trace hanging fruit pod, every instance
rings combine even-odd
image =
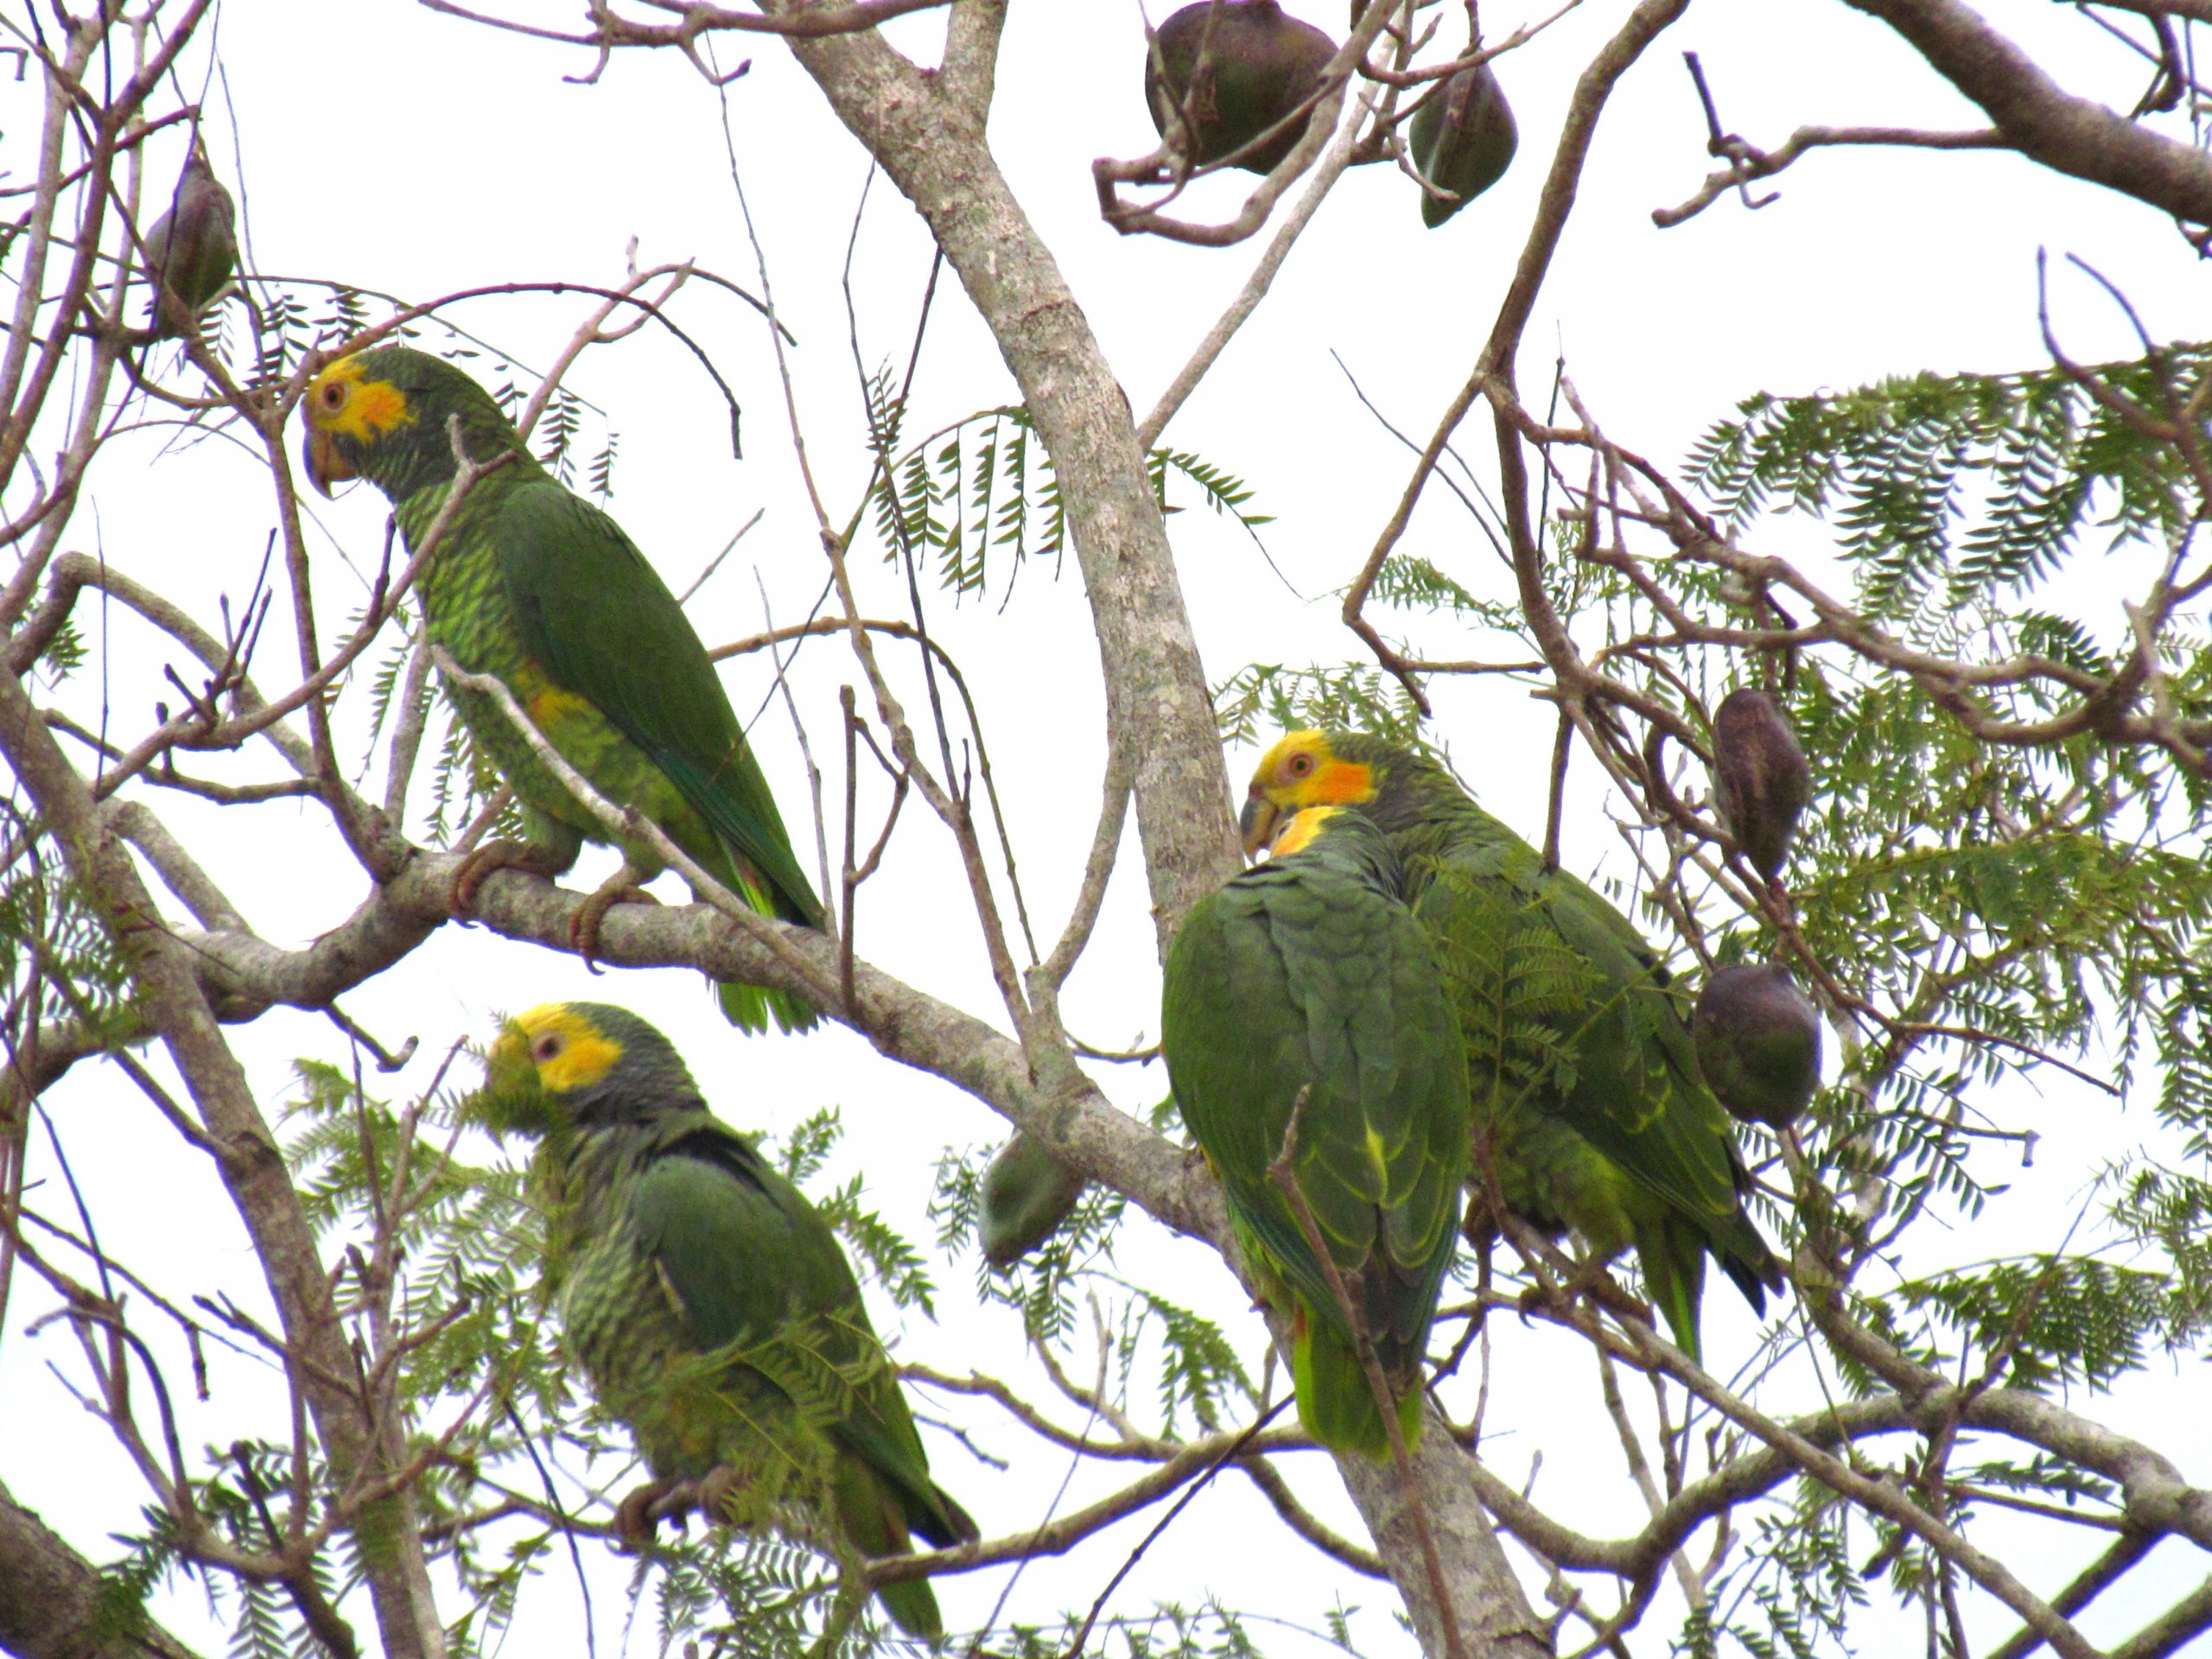
[[[1517,129],[1510,105],[1489,63],[1457,72],[1416,110],[1410,124],[1409,145],[1414,168],[1431,184],[1452,194],[1446,197],[1423,191],[1421,213],[1425,225],[1434,229],[1503,175],[1517,149]]]
[[[1285,14],[1276,0],[1199,0],[1173,13],[1160,28],[1147,48],[1144,93],[1157,130],[1166,138],[1179,124],[1186,130],[1183,146],[1191,162],[1199,167],[1235,156],[1231,165],[1264,175],[1287,156],[1305,132],[1305,123],[1292,118],[1318,84],[1338,45],[1324,31]],[[1248,153],[1238,154],[1281,124],[1282,128]]]
[[[1734,1118],[1780,1129],[1797,1119],[1818,1089],[1821,1062],[1821,1024],[1817,1010],[1799,989],[1786,967],[1770,965],[1735,965],[1719,969],[1707,980],[1695,1007],[1692,1027],[1697,1060],[1709,1089]]]
[[[234,205],[231,194],[215,175],[205,146],[196,133],[169,208],[144,236],[149,278],[155,290],[154,309],[148,320],[156,338],[177,335],[197,320],[231,281],[237,265]]]
[[[1747,688],[1732,692],[1713,715],[1713,781],[1717,807],[1751,865],[1770,882],[1780,873],[1798,819],[1810,799],[1811,780],[1808,762],[1789,721],[1766,692]]]

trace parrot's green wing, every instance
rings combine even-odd
[[[976,1535],[973,1523],[928,1478],[926,1458],[895,1376],[868,1319],[855,1277],[832,1230],[818,1212],[740,1135],[708,1119],[666,1141],[639,1176],[633,1208],[639,1248],[664,1276],[699,1351],[774,1342],[773,1374],[817,1421],[829,1438],[867,1469],[892,1497],[904,1523],[934,1543],[946,1546]],[[866,1525],[855,1527],[855,1540],[868,1554],[895,1553],[905,1541],[874,1537]]]
[[[1569,873],[1545,869],[1535,848],[1470,804],[1459,810],[1414,906],[1454,986],[1474,1053],[1477,1100],[1492,1102],[1507,1199],[1542,1224],[1573,1226],[1606,1252],[1635,1243],[1651,1292],[1682,1346],[1694,1354],[1704,1255],[1710,1251],[1757,1306],[1778,1274],[1765,1245],[1741,1210],[1742,1171],[1726,1115],[1701,1082],[1688,1029],[1662,967],[1620,912]]]
[[[1452,1254],[1469,1141],[1464,1053],[1427,944],[1406,907],[1325,851],[1326,842],[1248,872],[1193,908],[1171,949],[1163,984],[1162,1045],[1179,1110],[1222,1180],[1235,1220],[1294,1300],[1300,1411],[1318,1440],[1380,1459],[1388,1456],[1388,1438],[1338,1300],[1288,1198],[1268,1177],[1299,1109],[1293,1178],[1347,1292],[1359,1310],[1409,1432],[1417,1431],[1421,1360],[1441,1281]]]
[[[723,842],[757,871],[778,917],[803,925],[819,925],[822,908],[794,856],[783,822],[703,645],[666,584],[612,518],[548,477],[523,480],[507,493],[493,531],[499,569],[525,647],[557,687],[586,700],[651,759]]]

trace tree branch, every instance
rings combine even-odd
[[[2194,225],[2212,224],[2212,158],[2190,144],[2171,140],[2094,101],[2066,92],[2022,49],[1958,0],[1847,0],[1847,3],[1888,23],[1960,91],[1985,111],[2009,145],[2056,171],[2114,189]]]
[[[0,1649],[31,1659],[195,1659],[193,1651],[161,1626],[142,1617],[135,1621],[119,1618],[111,1590],[93,1566],[44,1524],[37,1514],[18,1503],[4,1484],[0,1483]]]

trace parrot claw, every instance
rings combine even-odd
[[[570,940],[589,970],[594,974],[601,972],[596,958],[600,928],[607,911],[620,904],[631,903],[658,905],[659,900],[638,885],[637,873],[626,865],[617,875],[589,894],[571,919],[569,928]]]
[[[550,880],[560,871],[549,868],[545,857],[526,842],[500,836],[480,846],[469,854],[454,874],[448,896],[448,910],[454,920],[465,922],[470,919],[478,890],[484,880],[497,870],[512,868],[538,874]]]
[[[701,1515],[710,1524],[735,1524],[732,1514],[734,1499],[752,1484],[749,1476],[728,1465],[720,1465],[696,1483],[697,1503]]]
[[[663,1502],[688,1484],[679,1478],[649,1481],[626,1495],[617,1506],[613,1522],[618,1544],[626,1553],[641,1554],[656,1541],[658,1519],[655,1510]]]

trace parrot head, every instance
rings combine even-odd
[[[457,467],[449,423],[458,418],[469,455],[479,460],[522,452],[521,439],[490,394],[455,365],[430,354],[400,346],[383,346],[341,358],[322,369],[309,384],[302,400],[306,430],[304,460],[310,480],[327,496],[334,483],[365,476],[397,503],[424,487],[449,481]]]
[[[486,1057],[486,1084],[465,1108],[465,1116],[501,1138],[514,1134],[534,1139],[559,1139],[575,1130],[645,1122],[671,1109],[697,1109],[702,1103],[698,1090],[677,1052],[660,1032],[628,1010],[609,1005],[578,1002],[543,1004],[505,1020]]]
[[[1361,806],[1376,799],[1388,760],[1397,753],[1382,741],[1354,734],[1307,728],[1282,736],[1263,756],[1252,779],[1240,819],[1240,831],[1247,857],[1277,843],[1278,835],[1291,817],[1315,806]]]

